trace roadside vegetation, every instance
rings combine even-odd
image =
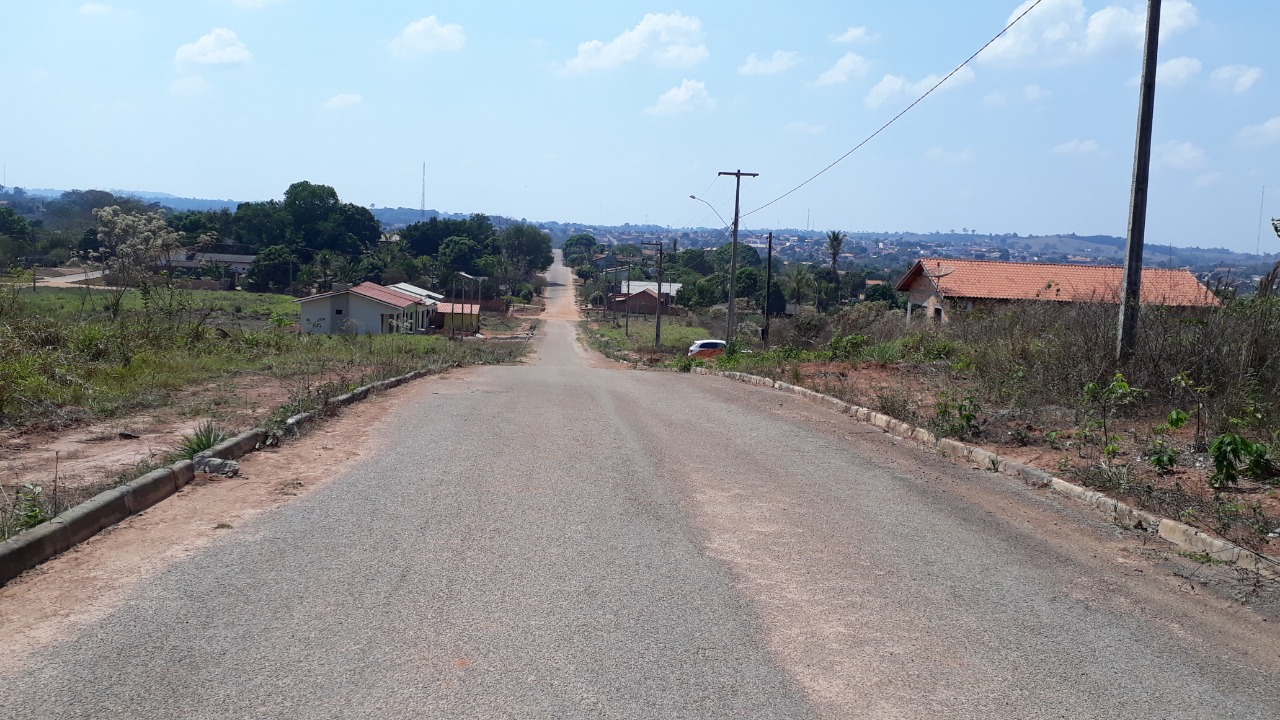
[[[325,400],[364,384],[422,369],[441,370],[464,365],[512,362],[526,352],[526,343],[495,341],[452,342],[441,336],[298,335],[290,326],[296,321],[297,307],[288,296],[248,293],[165,291],[162,303],[146,288],[126,292],[114,316],[106,290],[32,288],[24,284],[0,284],[0,426],[12,433],[53,432],[171,404],[193,385],[215,383],[231,385],[238,378],[263,375],[288,386],[288,398],[266,422],[279,424],[292,414],[322,407]],[[98,484],[59,487],[52,457],[48,483],[15,485],[0,481],[0,538],[30,528],[106,488],[141,476],[166,458],[148,460]],[[218,427],[205,422],[172,451],[175,456],[193,454],[219,435],[247,429]]]
[[[794,317],[774,320],[775,345],[765,350],[755,339],[742,339],[708,366],[751,373],[807,387],[929,428],[938,434],[984,445],[1255,549],[1275,551],[1280,533],[1280,269],[1277,265],[1254,296],[1232,298],[1221,308],[1192,313],[1153,307],[1144,308],[1137,357],[1122,367],[1114,362],[1116,307],[1109,305],[1026,303],[987,313],[957,313],[944,325],[916,318],[908,325],[903,312],[885,303],[860,303],[830,314],[803,307]],[[670,364],[681,370],[704,362],[674,357]]]

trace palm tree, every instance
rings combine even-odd
[[[788,278],[793,302],[800,304],[807,302],[813,295],[817,283],[807,265],[796,265]]]
[[[847,236],[844,232],[833,230],[827,233],[826,239],[828,252],[831,258],[831,268],[834,277],[836,271],[836,265],[838,257],[841,253]]]

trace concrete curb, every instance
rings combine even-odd
[[[695,374],[717,376],[762,387],[771,387],[800,397],[814,403],[827,405],[859,421],[869,423],[897,437],[915,442],[955,459],[966,460],[989,471],[1016,478],[1030,486],[1043,488],[1098,509],[1117,525],[1154,534],[1175,545],[1197,553],[1202,553],[1215,562],[1229,563],[1271,577],[1280,577],[1280,560],[1265,556],[1209,535],[1183,523],[1139,509],[1101,493],[1058,478],[1038,468],[1004,458],[983,448],[950,439],[938,438],[930,431],[868,409],[848,404],[836,398],[783,382],[737,372],[722,372],[694,366],[690,371]]]
[[[194,464],[187,459],[153,471],[128,483],[105,491],[42,524],[0,543],[0,586],[26,571],[88,539],[102,530],[152,506],[176,493],[194,479]],[[210,456],[225,460],[235,460],[257,450],[268,437],[266,428],[254,428],[229,439],[206,451]],[[342,407],[367,398],[371,393],[392,388],[438,371],[424,370],[369,384],[329,400],[327,405]],[[287,419],[285,427],[295,430],[302,424],[314,419],[315,413],[303,413]]]

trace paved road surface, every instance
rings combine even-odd
[[[868,428],[782,394],[697,376],[626,371],[592,359],[574,343],[572,323],[552,319],[530,364],[475,371],[472,383],[419,383],[420,402],[386,421],[384,450],[375,460],[291,504],[262,515],[164,571],[99,622],[33,656],[0,685],[0,718],[23,718],[1207,718],[1275,718],[1280,711],[1276,632],[1263,614],[1171,574],[1169,561],[1076,507],[976,470],[953,467]],[[552,283],[568,280],[558,265]]]

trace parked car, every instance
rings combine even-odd
[[[694,342],[688,349],[688,356],[702,358],[712,358],[720,356],[724,353],[726,346],[726,342],[722,340],[712,339],[705,339]]]

